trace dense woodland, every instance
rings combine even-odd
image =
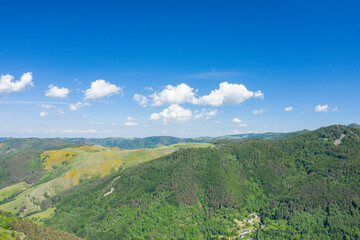
[[[55,213],[50,218],[42,220],[46,225],[75,234],[80,237],[91,239],[210,239],[221,237],[226,238],[237,235],[234,219],[242,219],[252,212],[258,212],[261,222],[249,236],[255,239],[360,239],[360,129],[337,125],[281,140],[272,140],[250,139],[236,142],[232,141],[218,141],[214,148],[180,150],[170,155],[124,170],[120,170],[104,178],[86,181],[58,196],[46,200],[43,204],[43,208],[56,207]],[[340,144],[333,144],[344,134]],[[112,189],[111,194],[105,195]]]

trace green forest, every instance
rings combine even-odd
[[[184,148],[148,162],[140,162],[133,167],[121,168],[102,178],[98,177],[89,178],[57,195],[47,198],[41,204],[41,211],[24,216],[50,228],[73,234],[80,238],[91,239],[233,239],[241,238],[254,239],[360,239],[360,129],[341,125],[334,125],[278,140],[268,140],[253,138],[238,141],[222,140],[214,141],[212,147],[202,148]],[[51,211],[47,217],[40,216]]]

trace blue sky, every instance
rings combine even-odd
[[[157,135],[168,135],[184,137],[214,136],[238,133],[275,131],[284,132],[306,129],[313,129],[332,124],[347,124],[360,121],[360,13],[360,2],[356,1],[128,1],[26,1],[1,0],[0,5],[0,113],[0,136],[23,137],[70,137],[74,136],[95,137],[141,137]]]

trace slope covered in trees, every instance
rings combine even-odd
[[[254,224],[253,231],[244,237],[258,239],[360,239],[360,129],[336,125],[281,140],[268,140],[250,139],[238,142],[228,141],[219,142],[214,148],[180,150],[170,155],[124,170],[120,170],[102,179],[86,181],[62,194],[44,201],[42,207],[56,209],[52,215],[41,220],[47,225],[90,239],[168,239],[173,238],[194,239],[229,238],[239,236],[239,231],[250,227],[250,225],[239,226],[237,221],[246,218],[249,213],[255,212],[259,214],[261,223]]]

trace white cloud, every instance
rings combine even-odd
[[[39,116],[43,117],[49,114],[48,113],[45,109],[44,111],[40,112]]]
[[[136,118],[134,118],[130,116],[126,119],[129,121],[136,121]]]
[[[72,111],[76,111],[81,108],[85,106],[90,106],[90,104],[86,102],[82,103],[83,102],[78,102],[75,104],[70,104],[69,109]]]
[[[234,105],[239,104],[253,97],[258,98],[263,98],[263,95],[260,90],[255,93],[247,89],[244,85],[240,84],[231,84],[224,82],[219,84],[219,89],[214,90],[208,95],[203,96],[193,101],[194,104],[207,105],[215,106],[228,105]]]
[[[285,111],[288,112],[293,110],[293,107],[291,106],[287,107],[285,107]]]
[[[264,97],[263,93],[259,90],[254,93],[254,97],[257,98],[263,99]]]
[[[127,121],[129,122],[125,122],[124,125],[127,126],[138,126],[138,123],[137,122],[133,122]]]
[[[314,110],[316,112],[326,112],[330,111],[334,112],[338,110],[338,108],[337,107],[333,108],[331,108],[326,104],[327,105],[322,105],[320,104],[316,106]]]
[[[176,86],[168,85],[165,89],[158,93],[155,93],[149,96],[152,98],[152,106],[159,106],[171,104],[177,104],[189,102],[190,103],[194,101],[195,99],[195,95],[193,92],[194,89],[190,87],[186,84],[183,83]]]
[[[147,97],[143,96],[144,95],[135,94],[133,98],[133,100],[137,101],[140,106],[145,107],[148,105],[148,101]]]
[[[239,124],[239,127],[247,127],[247,124],[243,123]]]
[[[153,88],[151,86],[147,86],[143,89],[150,91],[153,91]]]
[[[64,111],[60,109],[59,110],[56,106],[49,104],[42,104],[38,105],[38,107],[46,109],[46,110],[42,111],[40,114],[41,117],[48,115],[49,113],[51,114],[60,115],[64,114]],[[46,111],[47,109],[49,111]]]
[[[149,100],[146,96],[144,96],[137,94],[134,95],[134,100],[138,102],[142,106],[146,107],[151,98],[151,106],[158,106],[174,104],[189,103],[195,105],[208,105],[213,106],[230,105],[234,105],[239,104],[251,98],[264,98],[263,93],[259,90],[255,92],[248,90],[244,85],[240,84],[231,84],[224,82],[219,84],[219,89],[212,90],[210,94],[198,97],[195,96],[198,91],[184,83],[182,83],[176,86],[169,85],[165,87],[165,89],[159,92],[156,92],[148,96]]]
[[[205,118],[203,119],[208,120],[217,115],[217,109],[207,109],[203,108],[201,112],[195,115],[194,118],[196,119]]]
[[[259,109],[261,110],[255,110],[251,113],[256,114],[261,114],[265,112],[265,110],[263,109]]]
[[[92,99],[94,100],[99,98],[108,97],[115,94],[120,94],[118,93],[122,92],[122,88],[110,83],[105,81],[105,80],[100,79],[91,83],[91,87],[85,91],[85,99]]]
[[[14,81],[14,77],[13,76],[8,74],[6,75],[1,75],[0,82],[0,93],[7,92],[17,92],[22,90],[27,86],[34,86],[32,80],[33,79],[31,71],[23,74],[20,80],[16,81]]]
[[[68,88],[60,88],[56,86],[50,85],[47,87],[50,88],[46,91],[45,96],[50,97],[62,98],[66,98],[67,96],[70,92]]]
[[[329,111],[329,107],[326,103],[326,105],[320,105],[320,104],[316,106],[314,110],[316,112],[328,112]]]
[[[166,108],[161,112],[159,113],[154,113],[150,116],[150,120],[156,121],[157,120],[162,119],[162,123],[165,124],[172,121],[177,121],[182,122],[187,120],[191,118],[192,117],[192,113],[191,110],[182,108],[182,107],[177,104],[173,104]]]
[[[235,117],[235,118],[232,119],[232,122],[237,123],[242,123],[242,119],[241,121],[240,119]]]

